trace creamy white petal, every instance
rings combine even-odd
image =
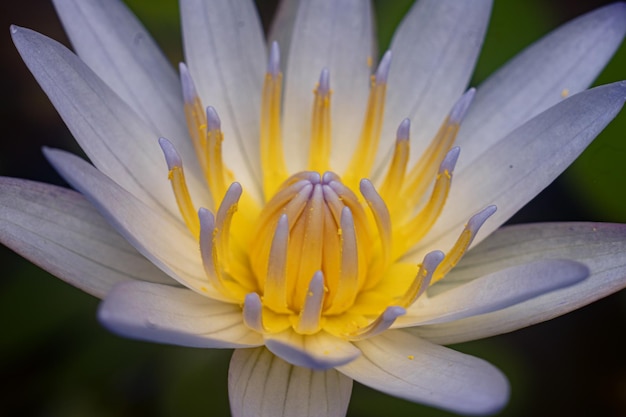
[[[217,299],[226,299],[210,285],[203,268],[198,243],[183,225],[166,212],[146,205],[116,184],[88,163],[76,156],[62,151],[45,149],[45,155],[65,180],[85,196],[118,232],[128,240],[138,251],[171,277],[196,291]]]
[[[233,417],[345,417],[351,394],[352,380],[333,369],[318,371],[292,365],[279,358],[263,347],[253,349],[236,349],[231,359],[229,371],[229,398]]]
[[[457,174],[443,211],[434,227],[412,252],[411,259],[420,259],[436,243],[438,249],[445,250],[452,246],[464,224],[471,215],[487,205],[494,204],[499,209],[483,226],[473,244],[477,243],[501,225],[556,178],[586,147],[619,112],[626,98],[626,82],[618,82],[582,92],[554,106],[522,125],[475,160],[463,173]]]
[[[626,31],[626,3],[615,3],[586,14],[564,25],[543,38],[518,55],[486,80],[478,89],[474,100],[458,134],[457,143],[463,149],[462,156],[456,169],[457,174],[461,172],[491,146],[523,123],[553,105],[563,100],[564,96],[576,94],[589,86],[604,67],[620,44]]]
[[[237,180],[252,194],[260,197],[260,187],[259,132],[260,100],[266,62],[266,50],[262,28],[252,1],[210,0],[180,0],[185,55],[188,67],[204,105],[214,107],[220,115],[224,135],[223,150],[226,163],[234,172]]]
[[[148,281],[174,285],[176,282],[154,266],[151,262],[141,255],[121,236],[110,227],[105,220],[83,196],[71,190],[46,184],[11,178],[0,178],[0,241],[32,262],[74,286],[101,299],[116,283],[131,280]]]
[[[187,174],[202,178],[188,132],[183,109],[183,101],[179,78],[171,65],[143,26],[120,0],[54,0],[55,7],[77,54],[105,83],[129,105],[158,136],[168,138],[175,146],[185,162]]]
[[[525,301],[555,290],[579,283],[589,275],[589,270],[584,264],[569,260],[553,260],[549,259],[524,264],[503,269],[481,277],[444,293],[433,297],[425,297],[407,309],[406,315],[398,318],[393,327],[404,327],[447,322],[496,311]]]
[[[420,0],[415,3],[396,31],[391,46],[394,57],[389,76],[386,116],[381,139],[381,150],[378,157],[386,158],[394,147],[395,131],[404,118],[410,118],[414,127],[411,133],[411,160],[415,160],[424,150],[455,103],[466,89],[483,42],[491,10],[491,0],[466,1],[446,0]]]
[[[55,107],[82,148],[98,169],[150,206],[162,205],[178,217],[178,210],[167,177],[168,170],[158,143],[158,134],[148,127],[136,113],[75,55],[59,43],[33,31],[13,26],[11,30],[14,42],[23,59]],[[203,187],[190,176],[189,189],[197,190]]]
[[[464,414],[474,415],[495,413],[505,405],[509,397],[509,386],[505,376],[496,368],[483,360],[442,346],[436,345],[400,330],[394,330],[357,343],[363,354],[354,361],[337,369],[353,379],[377,390],[405,399]]]
[[[160,343],[202,348],[232,348],[257,346],[262,345],[263,339],[259,334],[249,329],[243,324],[240,306],[212,300],[185,288],[176,288],[158,284],[138,282],[124,282],[116,285],[99,306],[98,317],[102,324],[113,332],[126,337]]]
[[[588,266],[591,275],[578,284],[542,295],[511,307],[492,313],[453,322],[413,328],[414,332],[437,343],[448,344],[473,340],[511,331],[551,319],[586,305],[626,287],[626,225],[602,223],[543,223],[511,226],[502,228],[469,252],[457,267],[443,280],[431,289],[436,293],[455,287],[482,275],[504,268],[544,259],[558,258],[574,260]]]
[[[322,331],[312,335],[300,335],[290,329],[281,333],[266,336],[266,346],[270,351],[284,360],[294,365],[320,370],[327,369],[348,363],[358,357],[360,352],[352,343],[334,336]]]
[[[372,55],[374,50],[371,5],[369,1],[359,0],[300,0],[285,61],[285,83],[283,133],[288,166],[293,172],[306,169],[311,131],[311,120],[313,104],[313,90],[318,82],[322,69],[327,68],[330,72],[332,125],[332,148],[331,161],[333,170],[341,172],[350,160],[345,156],[351,154],[358,139],[369,92],[371,67],[376,65],[377,57]]]

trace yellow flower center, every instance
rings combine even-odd
[[[430,252],[420,265],[402,261],[402,256],[424,237],[436,220],[446,200],[459,150],[452,147],[461,120],[473,95],[472,90],[461,98],[420,160],[408,170],[409,140],[409,121],[403,121],[398,130],[396,146],[385,175],[376,181],[377,188],[367,179],[372,173],[382,125],[387,76],[391,58],[390,53],[385,54],[374,77],[358,146],[345,172],[338,176],[330,166],[330,128],[331,94],[328,70],[323,70],[314,93],[308,170],[290,175],[286,167],[281,138],[281,94],[282,76],[279,70],[278,46],[273,44],[262,96],[260,138],[260,153],[264,202],[260,204],[238,184],[222,160],[220,120],[212,106],[205,112],[185,66],[180,66],[188,125],[214,206],[196,211],[187,189],[181,159],[167,139],[160,142],[168,164],[170,180],[182,217],[191,233],[198,239],[208,284],[194,290],[217,295],[221,300],[241,305],[244,322],[251,328],[262,333],[278,333],[290,328],[300,334],[314,334],[322,330],[352,340],[370,336],[386,329],[433,283],[444,276],[458,261],[470,244],[479,227],[494,210],[488,208],[471,219],[456,243],[445,256],[439,251]]]

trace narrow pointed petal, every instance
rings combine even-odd
[[[75,138],[96,167],[134,195],[151,206],[163,205],[174,214],[178,210],[168,183],[162,180],[167,174],[167,168],[158,144],[158,135],[117,95],[88,67],[75,55],[59,43],[33,31],[13,26],[11,31],[15,45],[29,68],[54,105]],[[198,179],[190,178],[190,191],[200,190],[202,186]]]
[[[260,346],[263,342],[262,336],[246,327],[243,322],[241,308],[236,304],[231,304],[215,301],[184,288],[176,288],[157,284],[137,282],[129,282],[116,285],[99,306],[98,317],[102,324],[113,332],[129,338],[183,346],[205,348],[231,348]]]
[[[187,171],[201,179],[201,174],[190,142],[183,112],[183,101],[178,77],[173,68],[144,27],[120,0],[54,0],[54,4],[59,16],[77,54],[106,84],[130,106],[157,135],[171,140],[185,161]]]
[[[338,370],[351,378],[368,386],[394,396],[464,414],[491,414],[500,410],[506,403],[509,397],[509,387],[505,376],[497,369],[481,359],[464,354],[442,346],[436,345],[400,330],[386,332],[379,336],[356,343],[363,355],[347,365],[341,366]]]
[[[394,55],[394,62],[389,73],[388,95],[385,121],[381,138],[381,148],[380,157],[387,157],[392,148],[395,135],[394,131],[404,118],[409,117],[417,128],[413,130],[411,144],[411,161],[415,161],[435,135],[439,127],[456,101],[466,89],[481,47],[491,11],[491,0],[467,2],[432,0],[421,0],[415,3],[396,31],[390,48]]]
[[[284,56],[286,78],[284,104],[283,135],[290,140],[285,142],[285,153],[290,156],[288,166],[292,172],[306,169],[308,144],[310,136],[310,118],[313,100],[311,92],[317,83],[321,69],[328,68],[332,82],[332,142],[331,165],[334,171],[342,171],[347,163],[345,155],[353,153],[360,129],[369,91],[371,64],[376,62],[377,57],[372,55],[374,49],[371,5],[369,1],[355,0],[324,0],[320,1],[302,0],[298,5],[289,47],[281,46]]]
[[[165,211],[153,208],[143,203],[79,157],[63,151],[44,149],[46,157],[64,178],[69,183],[86,197],[107,220],[115,230],[123,236],[133,246],[160,269],[177,281],[199,292],[216,299],[226,299],[223,295],[210,285],[206,277],[198,247],[198,243],[180,221],[175,219]]]
[[[343,339],[338,338],[322,331],[312,335],[301,335],[289,330],[284,332],[266,337],[266,346],[270,351],[284,360],[294,365],[313,369],[322,370],[327,369],[348,363],[360,355],[359,350],[351,343]]]
[[[560,27],[534,44],[514,58],[480,85],[473,104],[466,119],[461,126],[457,141],[463,150],[463,155],[456,172],[461,172],[490,147],[526,121],[563,100],[564,96],[571,96],[587,88],[601,71],[619,46],[626,31],[626,3],[615,3],[586,14]]]
[[[422,299],[408,309],[406,315],[397,319],[394,327],[405,327],[447,322],[496,311],[509,307],[553,291],[579,283],[589,276],[589,270],[584,264],[569,260],[543,260],[504,269],[481,277],[437,296]]]
[[[590,271],[589,277],[575,285],[551,292],[496,312],[453,322],[414,328],[416,333],[437,343],[449,344],[478,339],[512,331],[554,318],[588,304],[626,287],[626,226],[621,224],[595,223],[544,223],[511,226],[500,229],[470,252],[448,276],[429,290],[437,293],[456,287],[483,275],[505,268],[543,259],[569,259],[584,264]]]
[[[236,349],[231,359],[228,378],[229,384],[228,389],[232,415],[239,417],[255,416],[260,417],[287,417],[291,416],[308,417],[345,417],[351,394],[352,380],[333,369],[320,371],[294,366],[275,356],[264,347],[254,349]]]
[[[259,134],[259,111],[258,107],[262,89],[263,79],[262,75],[266,68],[266,49],[261,25],[252,1],[242,1],[218,0],[208,2],[203,0],[182,0],[180,4],[186,62],[199,94],[205,105],[212,105],[220,114],[224,136],[223,149],[225,164],[236,172],[238,181],[260,200],[260,183],[257,179],[261,177],[258,140]]]
[[[118,282],[133,280],[147,281],[173,285],[177,283],[154,266],[151,262],[141,255],[121,236],[110,227],[105,220],[83,196],[74,191],[51,185],[10,178],[0,178],[0,241],[18,253],[54,275],[88,293],[101,298]]]
[[[501,225],[556,178],[586,147],[619,112],[626,98],[626,82],[617,82],[580,93],[556,105],[523,125],[488,150],[461,174],[457,173],[445,207],[438,221],[413,253],[417,255],[435,242],[445,247],[456,238],[458,231],[469,216],[487,204],[495,204],[498,208],[497,212],[486,222],[474,243],[474,245]]]

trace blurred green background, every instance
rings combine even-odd
[[[3,386],[0,392],[0,416],[229,416],[226,383],[229,351],[200,350],[158,345],[122,339],[102,329],[94,316],[99,301],[54,278],[3,247],[0,251],[1,276],[0,281],[0,376]],[[626,360],[623,341],[626,330],[626,294],[622,292],[561,318],[514,333],[455,347],[460,350],[480,356],[500,367],[510,379],[512,387],[511,403],[498,415],[507,416],[622,416],[626,415]],[[1,1],[0,18],[6,31],[0,41],[1,55],[0,76],[3,138],[0,142],[0,174],[63,184],[39,152],[43,145],[79,151],[72,138],[13,48],[7,27],[11,23],[29,27],[69,44],[48,0]],[[620,115],[567,172],[511,220],[515,222],[572,220],[626,221],[626,112]],[[476,85],[517,52],[563,22],[607,2],[587,0],[496,0],[491,24],[472,84]],[[182,60],[177,3],[173,0],[130,0],[126,1],[153,34],[173,63]],[[353,417],[386,416],[448,416],[452,414],[405,402],[356,385],[348,414]],[[381,50],[387,45],[395,26],[413,1],[409,0],[375,1]],[[626,78],[626,50],[623,46],[597,82],[604,83]],[[263,22],[267,26],[275,8],[275,1],[258,1]]]

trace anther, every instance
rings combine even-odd
[[[263,325],[262,314],[262,303],[260,298],[257,293],[250,293],[245,296],[243,308],[243,320],[245,325],[251,329],[259,333],[264,333],[265,329]]]
[[[385,331],[391,327],[397,318],[406,314],[406,310],[404,308],[397,306],[388,306],[385,310],[378,318],[367,326],[353,333],[346,335],[349,340],[356,341],[372,337]]]
[[[310,281],[301,312],[295,330],[301,334],[313,334],[320,330],[320,322],[325,293],[324,278],[321,271],[316,271]]]

